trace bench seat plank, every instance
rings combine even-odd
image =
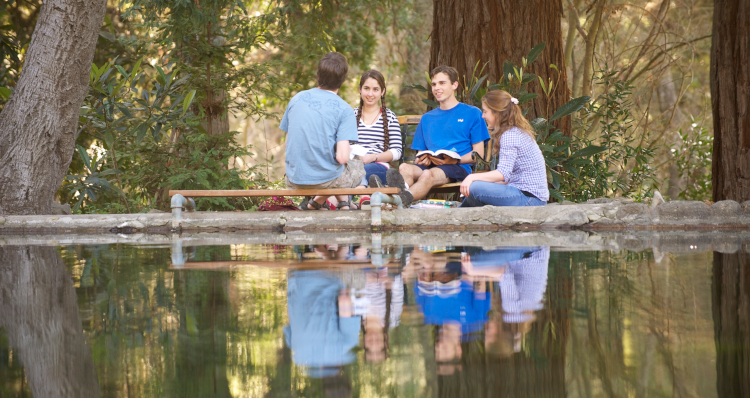
[[[169,190],[169,197],[180,194],[186,197],[267,197],[276,196],[323,196],[346,195],[371,195],[376,192],[380,192],[384,194],[398,194],[401,190],[398,188],[383,187],[385,188],[343,189],[295,189],[273,190]]]

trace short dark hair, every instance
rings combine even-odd
[[[330,52],[322,57],[318,64],[317,75],[318,87],[329,90],[335,90],[341,87],[346,78],[349,69],[345,56],[337,52]]]
[[[430,73],[430,79],[432,79],[436,74],[441,73],[445,73],[449,77],[451,84],[458,81],[458,71],[454,68],[446,65],[442,65],[433,69]]]

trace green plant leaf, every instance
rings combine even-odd
[[[427,99],[422,99],[422,102],[433,108],[438,108],[439,106],[439,104],[435,101]]]
[[[421,92],[429,92],[429,90],[424,86],[417,84],[413,84],[409,85],[405,85],[402,87],[414,89]]]
[[[607,150],[607,148],[602,146],[597,146],[591,145],[577,151],[569,157],[573,158],[584,157],[590,157],[597,154]]]
[[[526,58],[527,58],[527,65],[530,64],[536,60],[545,47],[546,43],[542,42],[533,47],[528,54]]]
[[[550,196],[555,199],[559,202],[563,202],[564,201],[564,197],[561,194],[557,189],[549,189]]]
[[[487,74],[478,79],[478,80],[474,85],[471,90],[467,99],[469,100],[473,100],[476,94],[478,89],[480,88],[482,83],[486,80],[489,75]]]
[[[80,156],[83,162],[87,169],[91,172],[93,172],[93,170],[91,170],[91,162],[89,157],[86,151],[82,146],[78,145],[77,144],[77,149]]]
[[[522,104],[527,102],[530,101],[538,96],[538,94],[534,93],[527,93],[522,95],[518,98],[519,104]]]
[[[188,109],[189,108],[196,93],[196,90],[192,90],[185,98],[183,101],[183,112],[182,117],[184,117]]]
[[[547,123],[546,119],[542,118],[543,117],[539,117],[534,119],[530,122],[530,124],[535,131],[538,131],[548,124]]]
[[[550,119],[550,122],[562,118],[580,110],[589,100],[591,96],[583,96],[571,100],[559,108],[553,115]]]
[[[137,131],[136,142],[137,144],[141,144],[141,143],[145,137],[145,135],[148,129],[148,125],[147,122],[143,122],[138,128]]]
[[[7,100],[10,96],[12,93],[13,92],[9,89],[5,87],[0,87],[0,97],[1,95],[3,99]]]

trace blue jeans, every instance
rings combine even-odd
[[[386,175],[388,168],[378,163],[373,162],[364,165],[365,170],[366,174],[361,184],[362,185],[369,186],[369,179],[370,175],[377,175],[384,184],[386,183]]]
[[[470,194],[462,203],[460,207],[476,207],[488,205],[499,206],[542,206],[547,203],[535,197],[528,197],[522,193],[519,189],[503,184],[479,181],[474,181],[469,188]]]

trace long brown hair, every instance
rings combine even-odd
[[[388,117],[386,107],[386,99],[385,95],[386,91],[385,78],[378,70],[371,70],[364,73],[361,77],[359,84],[360,91],[367,79],[371,78],[376,80],[382,91],[381,100],[381,111],[383,122],[384,144],[384,148],[383,152],[388,151],[389,147],[389,130]],[[357,126],[362,117],[364,102],[360,94],[360,102],[357,117]]]
[[[535,132],[523,114],[519,106],[511,102],[512,96],[507,92],[503,90],[493,90],[485,94],[482,99],[482,103],[493,112],[496,121],[496,125],[490,134],[493,141],[493,146],[492,151],[493,155],[499,153],[500,138],[504,132],[511,128],[516,127],[528,134],[532,139],[536,140]],[[494,126],[488,126],[491,130]]]

